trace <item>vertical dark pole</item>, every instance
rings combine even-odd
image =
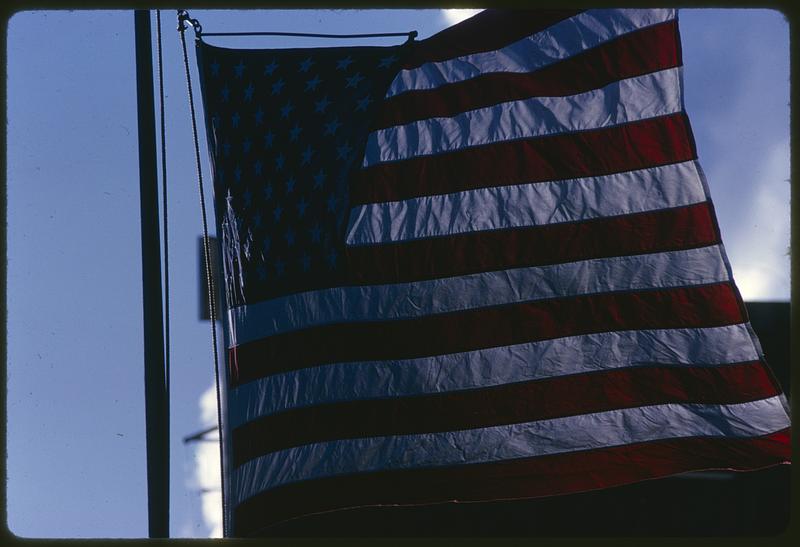
[[[146,419],[149,537],[154,538],[169,538],[169,417],[167,413],[167,398],[165,372],[159,222],[158,182],[157,177],[152,48],[149,10],[135,10],[135,29],[138,118],[142,259]]]

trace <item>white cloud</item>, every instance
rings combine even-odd
[[[756,172],[757,178],[752,182],[756,190],[747,213],[739,219],[741,229],[738,233],[739,237],[726,246],[730,258],[735,280],[744,300],[787,300],[790,290],[790,260],[787,255],[790,239],[790,186],[787,180],[789,176],[789,142],[785,141],[774,147],[764,160],[763,165]]]
[[[201,509],[203,520],[209,530],[209,538],[222,538],[223,531],[219,444],[215,442],[197,442],[196,447],[195,465],[192,488],[200,491],[201,501]],[[210,427],[217,424],[217,403],[215,386],[212,384],[201,396],[199,402],[201,420],[204,427]]]
[[[477,9],[441,9],[441,15],[447,25],[451,26],[460,22],[478,13],[483,10]]]
[[[790,292],[790,262],[787,252],[790,230],[789,209],[790,187],[787,181],[790,169],[789,128],[789,28],[779,13],[765,10],[687,10],[682,14],[681,29],[684,44],[686,107],[696,131],[699,159],[707,175],[721,230],[736,282],[745,300],[788,300]]]
[[[204,427],[211,427],[217,424],[217,408],[216,389],[213,383],[200,397],[199,403],[201,414],[201,420]]]

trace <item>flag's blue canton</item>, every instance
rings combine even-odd
[[[206,77],[203,90],[213,155],[217,219],[220,227],[230,307],[290,293],[348,283],[347,266],[344,250],[344,233],[349,211],[348,180],[359,167],[373,112],[399,68],[401,48],[334,48],[295,50],[231,50],[200,44],[198,50]]]

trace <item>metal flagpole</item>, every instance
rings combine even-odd
[[[158,182],[157,174],[152,49],[149,10],[135,10],[135,38],[137,89],[142,259],[144,342],[148,504],[149,538],[169,538],[169,429],[168,425],[163,322],[159,222]]]

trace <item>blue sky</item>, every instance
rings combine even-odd
[[[7,300],[8,528],[25,537],[141,537],[147,534],[137,135],[133,13],[129,11],[40,11],[15,14],[8,25]],[[736,279],[746,300],[789,300],[789,27],[780,12],[761,10],[681,10],[680,20],[684,59],[685,101]],[[198,320],[198,274],[197,239],[201,228],[182,60],[173,11],[164,11],[163,17],[170,222],[172,399],[171,535],[202,538],[216,533],[216,495],[200,493],[218,482],[213,442],[184,447],[180,438],[216,421],[209,323]],[[459,14],[442,10],[372,11],[274,11],[240,12],[191,10],[208,31],[275,30],[348,33],[418,30],[422,39],[455,22]],[[217,45],[279,47],[331,45],[330,41],[279,38],[208,39]],[[390,44],[391,39],[356,43]],[[204,174],[210,173],[203,147]]]

